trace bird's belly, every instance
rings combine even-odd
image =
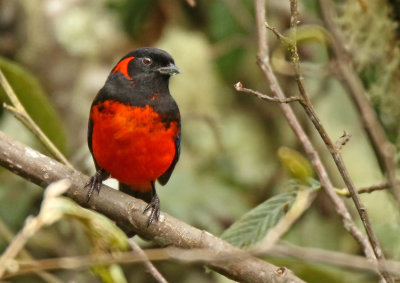
[[[108,100],[92,107],[91,114],[91,118],[93,122],[92,145],[93,154],[98,164],[118,180],[127,184],[136,184],[154,181],[164,173],[170,166],[176,154],[175,142],[178,132],[178,126],[177,122],[170,122],[168,126],[163,122],[158,114],[149,106],[142,107],[126,105],[122,103]]]

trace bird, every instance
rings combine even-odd
[[[180,72],[171,55],[163,50],[150,47],[142,47],[131,51],[119,60],[110,73],[104,85],[98,92],[91,105],[88,126],[88,146],[93,158],[96,169],[95,173],[86,184],[88,188],[88,202],[95,190],[100,193],[102,182],[110,177],[117,179],[119,183],[119,190],[134,197],[139,198],[148,203],[143,213],[150,212],[146,226],[159,220],[160,212],[160,201],[155,188],[155,182],[165,185],[168,181],[180,157],[181,128],[181,120],[179,108],[169,90],[169,83],[170,77]]]

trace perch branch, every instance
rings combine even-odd
[[[271,282],[271,277],[275,275],[278,267],[255,257],[227,243],[205,231],[200,230],[161,212],[160,221],[147,227],[147,215],[143,214],[146,203],[103,185],[100,194],[93,194],[91,200],[87,203],[87,190],[83,188],[89,177],[56,161],[24,145],[0,132],[0,165],[28,180],[44,188],[49,184],[60,179],[68,178],[72,184],[70,188],[65,194],[81,205],[92,209],[107,216],[115,221],[120,225],[134,231],[142,237],[151,240],[160,245],[165,246],[170,245],[186,249],[199,248],[212,250],[217,253],[237,253],[241,256],[236,259],[228,259],[223,261],[207,262],[206,265],[212,269],[234,280],[242,282]],[[289,271],[285,275],[288,281],[299,282],[304,282]]]

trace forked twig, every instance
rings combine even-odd
[[[366,256],[370,259],[377,259],[368,240],[361,232],[351,218],[350,214],[343,201],[336,193],[334,188],[329,178],[326,170],[317,152],[312,145],[308,137],[299,123],[290,105],[281,103],[280,106],[290,126],[299,139],[307,155],[308,155],[322,186],[332,201],[338,213],[342,219],[344,226],[361,246]],[[258,62],[269,84],[270,89],[274,96],[280,99],[284,99],[286,98],[279,84],[270,64],[269,51],[265,26],[266,19],[265,16],[265,0],[255,0],[255,6],[257,22],[258,42]],[[297,20],[291,22],[297,24]]]
[[[339,151],[331,139],[313,107],[306,90],[303,78],[300,71],[299,56],[297,50],[297,46],[295,37],[296,33],[298,19],[297,0],[290,0],[291,19],[290,24],[291,29],[294,36],[293,44],[288,49],[296,80],[300,94],[303,99],[301,104],[320,135],[332,156],[337,167],[350,193],[368,236],[370,242],[376,257],[382,266],[382,276],[389,282],[393,282],[393,280],[389,274],[385,271],[384,266],[385,257],[379,243],[371,224],[367,210],[361,201],[359,197],[355,186]]]
[[[371,193],[376,191],[385,190],[389,188],[390,188],[390,184],[387,182],[379,184],[378,184],[367,187],[359,188],[357,191],[358,194],[367,193]],[[337,189],[335,190],[338,195],[346,197],[351,197],[351,195],[347,188],[342,188],[344,189]]]
[[[254,90],[248,88],[244,88],[241,82],[237,82],[234,86],[234,87],[237,91],[242,92],[248,93],[254,95],[259,98],[265,100],[272,102],[284,103],[288,103],[297,101],[301,101],[303,99],[300,97],[293,97],[281,99],[276,97],[272,97]]]

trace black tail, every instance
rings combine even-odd
[[[152,198],[152,194],[151,190],[147,191],[141,191],[132,189],[131,186],[120,182],[119,185],[119,190],[129,195],[142,200],[148,203],[150,202]]]
[[[151,190],[147,191],[140,191],[132,189],[131,186],[123,183],[119,182],[119,190],[129,195],[142,200],[148,203],[151,201],[152,197],[152,192]],[[136,233],[128,228],[118,225],[120,229],[124,231],[126,235],[130,238],[136,235]]]

